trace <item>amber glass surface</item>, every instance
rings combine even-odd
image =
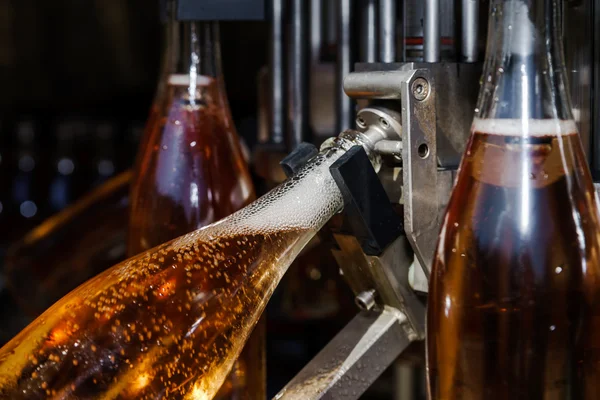
[[[199,99],[194,102],[189,101],[188,85],[169,85],[161,112],[152,125],[147,126],[148,143],[139,163],[132,186],[130,222],[128,241],[128,254],[133,255],[220,219],[240,209],[254,199],[254,190],[246,163],[242,156],[235,128],[227,112],[221,108],[219,89],[215,79],[203,77],[207,84],[195,87]]]
[[[9,248],[5,261],[5,272],[8,285],[21,307],[33,316],[37,316],[68,292],[92,277],[125,259],[129,186],[133,174],[130,170],[111,179],[64,210],[46,220]]]
[[[334,142],[329,142],[321,154],[308,163],[298,174],[250,205],[220,221],[138,255],[104,272],[73,291],[55,304],[0,350],[0,398],[23,399],[37,398],[188,399],[212,399],[222,385],[278,283],[292,261],[315,234],[343,205],[343,199],[329,171],[330,166],[353,145],[359,144],[357,134],[347,132]]]
[[[433,399],[596,399],[600,391],[600,338],[596,333],[600,327],[600,247],[599,222],[592,183],[577,134],[539,136],[525,140],[519,136],[491,135],[484,132],[475,132],[468,147],[444,223],[434,265],[430,293],[428,327],[429,373]]]
[[[473,399],[516,400],[543,399],[550,400],[597,399],[600,394],[600,283],[600,221],[597,198],[571,109],[562,50],[562,3],[555,0],[491,0],[486,61],[472,131],[442,226],[430,278],[427,327],[427,360],[430,398],[436,400]]]
[[[236,132],[227,110],[222,109],[224,102],[216,80],[208,77],[200,77],[204,84],[195,87],[195,100],[190,102],[189,89],[189,78],[184,75],[173,75],[170,80],[184,79],[180,84],[169,84],[160,103],[151,111],[145,134],[147,142],[139,155],[137,169],[131,191],[131,205],[128,241],[128,254],[134,255],[222,218],[245,206],[254,199],[254,191],[248,168],[240,150]],[[243,399],[255,396],[264,398],[264,357],[261,350],[264,346],[264,329],[262,325],[252,337],[240,360],[235,365],[218,398]]]

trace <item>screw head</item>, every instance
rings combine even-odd
[[[413,95],[416,100],[421,101],[425,100],[428,96],[430,90],[428,81],[423,78],[418,78],[413,81],[411,87]]]
[[[365,120],[361,117],[358,117],[356,120],[357,126],[360,128],[366,128],[366,124]]]

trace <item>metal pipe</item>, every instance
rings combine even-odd
[[[379,25],[379,35],[380,57],[380,62],[390,63],[396,61],[396,27],[397,23],[396,0],[380,0],[379,15],[380,24]]]
[[[284,145],[285,141],[286,101],[286,83],[284,61],[285,57],[284,50],[284,11],[285,0],[271,0],[271,23],[269,57],[269,61],[271,84],[271,136],[270,140],[272,144]]]
[[[425,9],[424,12],[424,62],[439,62],[441,53],[440,48],[441,37],[440,32],[440,7],[439,0],[424,0]]]
[[[336,100],[337,109],[336,120],[336,131],[343,131],[354,126],[354,104],[353,100],[345,95],[343,88],[343,83],[344,79],[351,71],[353,63],[352,44],[352,30],[353,12],[354,0],[338,0],[338,44],[337,61],[336,82],[337,91]]]
[[[290,70],[289,89],[289,106],[290,116],[288,134],[288,150],[292,151],[298,144],[307,139],[309,119],[309,93],[308,70],[309,66],[308,51],[308,43],[306,39],[308,31],[308,2],[304,0],[291,0],[291,29],[290,36],[291,44],[290,61],[289,66]]]
[[[311,52],[310,58],[313,63],[317,63],[320,59],[324,41],[323,6],[323,0],[310,0],[310,24]]]
[[[377,56],[377,34],[376,30],[377,24],[376,0],[361,0],[361,14],[360,41],[361,45],[360,47],[361,53],[360,57],[361,61],[372,63],[376,62]]]
[[[462,0],[461,40],[461,54],[463,62],[476,62],[478,59],[478,43],[477,43],[479,23],[479,0]]]
[[[334,49],[337,43],[338,19],[338,0],[326,0],[325,3],[325,43],[327,47],[327,55],[329,55],[329,50]],[[328,61],[333,61],[332,58],[334,57],[329,57]]]

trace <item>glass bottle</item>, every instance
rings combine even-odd
[[[169,38],[161,80],[144,135],[146,142],[139,153],[131,191],[128,243],[128,255],[132,256],[225,217],[250,203],[255,197],[253,185],[229,109],[221,68],[219,29],[218,22],[176,22],[172,16],[167,27]],[[266,380],[264,362],[264,331],[260,324],[218,396],[221,399],[264,398]]]
[[[20,306],[31,316],[37,316],[67,293],[87,280],[119,262],[125,259],[128,206],[128,198],[132,172],[128,171],[116,176],[84,196],[72,205],[45,220],[8,248],[5,263],[5,273],[8,286]]]
[[[486,62],[472,131],[442,226],[430,279],[427,325],[427,359],[430,399],[596,399],[600,390],[600,337],[596,334],[600,328],[600,233],[597,200],[579,136],[572,116],[566,82],[560,30],[560,2],[556,0],[492,0]]]
[[[140,254],[104,272],[73,291],[55,304],[0,350],[0,397],[15,399],[45,396],[82,398],[93,397],[136,399],[164,397],[172,399],[188,398],[212,399],[220,388],[286,269],[303,247],[326,222],[333,215],[343,207],[343,199],[328,169],[351,146],[363,144],[370,154],[370,142],[364,141],[362,134],[349,131],[323,145],[321,153],[310,161],[293,177],[253,203],[224,219]]]

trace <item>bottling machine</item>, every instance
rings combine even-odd
[[[361,151],[351,151],[330,169],[345,199],[346,228],[333,234],[338,246],[332,250],[342,273],[355,295],[358,312],[355,318],[277,394],[276,399],[357,399],[413,342],[423,341],[428,276],[443,211],[449,198],[455,174],[469,135],[482,68],[489,2],[485,0],[227,0],[205,1],[179,0],[179,19],[266,19],[270,20],[269,63],[259,76],[259,138],[261,143],[254,157],[258,172],[268,179],[279,182],[316,152],[314,145],[346,129],[354,129],[384,138],[376,146],[385,161],[376,171]],[[600,180],[600,147],[596,138],[600,130],[597,102],[600,95],[600,0],[563,0],[563,33],[574,113],[594,178]],[[398,399],[413,398],[413,378],[400,372]]]

